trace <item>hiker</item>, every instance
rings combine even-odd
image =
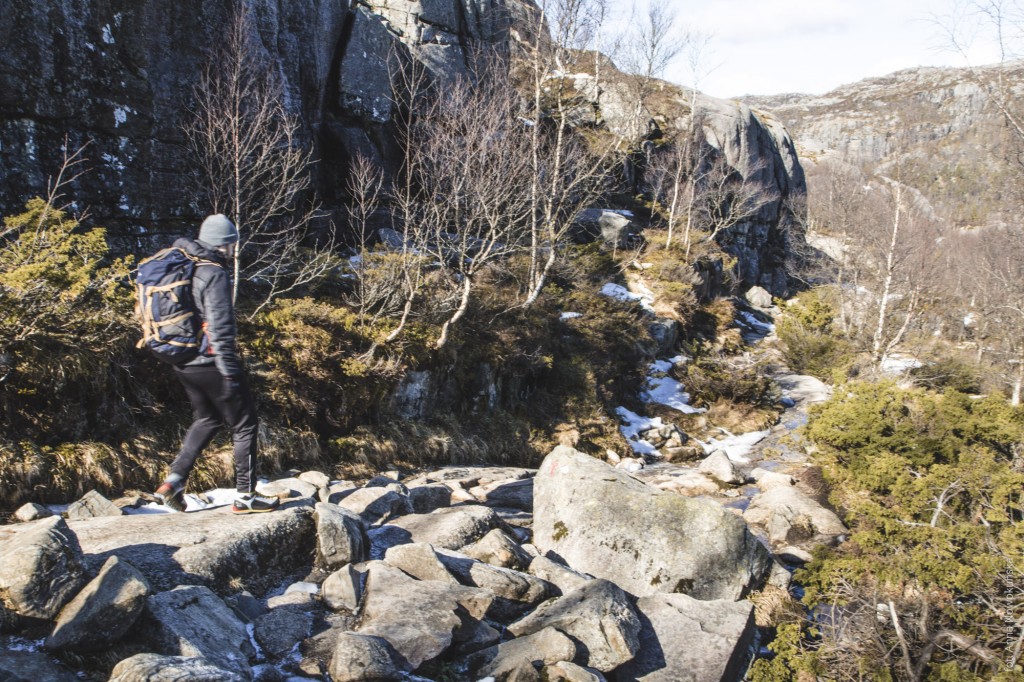
[[[224,424],[232,430],[237,495],[231,511],[239,514],[273,511],[280,500],[255,494],[258,418],[245,370],[236,349],[236,324],[232,298],[232,282],[227,265],[233,260],[239,235],[235,225],[222,213],[204,219],[197,240],[181,238],[174,242],[173,248],[181,249],[197,261],[192,279],[192,291],[195,310],[201,323],[199,354],[193,359],[173,367],[189,398],[194,419],[185,436],[181,450],[171,465],[169,474],[154,494],[166,505],[178,511],[184,511],[183,490],[197,458]]]

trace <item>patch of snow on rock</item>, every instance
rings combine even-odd
[[[205,501],[198,496],[193,494],[185,494],[186,510],[188,512],[203,510],[232,504],[238,494],[235,489],[213,489],[202,494],[209,501]]]
[[[659,451],[649,442],[639,437],[639,432],[654,428],[659,428],[665,425],[659,417],[654,418],[642,417],[624,407],[617,407],[616,414],[626,423],[620,427],[620,431],[629,443],[633,451],[638,454],[656,455]]]
[[[686,360],[681,355],[676,358],[654,362],[650,366],[650,370],[653,374],[647,377],[645,390],[641,393],[640,397],[644,402],[662,404],[677,410],[685,414],[698,414],[707,411],[702,408],[695,408],[689,404],[691,398],[678,381],[668,376],[664,376],[679,359]]]
[[[603,295],[622,301],[633,302],[631,301],[639,302],[644,309],[650,312],[654,312],[652,305],[654,295],[647,291],[643,294],[634,293],[620,285],[612,283],[606,283],[599,292]]]
[[[737,314],[741,317],[744,324],[766,334],[774,333],[776,325],[763,322],[751,314],[745,311],[741,311]]]
[[[732,461],[739,463],[748,463],[750,454],[754,446],[770,434],[770,430],[765,430],[736,435],[731,435],[721,439],[710,439],[706,442],[699,441],[706,454],[710,454],[717,450],[723,450]]]

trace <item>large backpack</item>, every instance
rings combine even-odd
[[[143,337],[137,344],[137,348],[146,348],[157,358],[170,364],[178,365],[190,361],[206,350],[208,342],[192,293],[192,281],[196,268],[202,265],[221,266],[214,262],[194,257],[181,248],[171,246],[142,261],[137,268],[136,287],[136,315],[142,325]]]

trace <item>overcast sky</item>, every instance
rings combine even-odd
[[[692,28],[711,34],[711,42],[702,59],[705,68],[719,65],[699,82],[699,89],[714,96],[727,97],[749,94],[765,95],[792,92],[821,94],[848,83],[910,67],[923,66],[966,65],[963,57],[950,49],[933,15],[947,16],[956,0],[668,0],[681,27]],[[970,58],[974,64],[998,62],[997,51],[977,40]],[[665,79],[686,85],[693,84],[684,60],[680,59],[665,74]]]

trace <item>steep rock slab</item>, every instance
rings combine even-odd
[[[4,589],[18,612],[24,615],[52,620],[86,581],[83,565],[83,553],[77,536],[59,516],[10,527],[0,546],[0,589]]]
[[[564,661],[549,665],[544,670],[545,679],[549,682],[606,682],[606,678],[598,671],[580,666],[571,662]]]
[[[385,562],[419,580],[456,584],[460,583],[441,561],[434,547],[427,543],[411,543],[392,547],[387,550],[384,557]]]
[[[495,507],[517,509],[525,511],[533,511],[533,481],[531,477],[527,479],[502,481],[474,487],[468,491],[483,504],[490,507]]]
[[[360,634],[378,636],[388,640],[412,670],[443,653],[453,642],[459,630],[472,627],[485,615],[495,597],[485,590],[437,582],[415,580],[401,571],[382,562],[371,562],[368,569],[361,615]]]
[[[303,605],[287,604],[273,609],[268,613],[259,617],[253,625],[253,636],[264,654],[276,658],[280,658],[286,655],[311,634],[315,615]]]
[[[112,555],[105,563],[98,576],[74,597],[60,613],[55,628],[45,644],[48,649],[58,650],[95,651],[108,647],[125,635],[142,612],[149,589],[148,583],[136,568]]]
[[[546,458],[535,480],[535,510],[534,543],[541,552],[558,554],[571,568],[614,582],[638,597],[661,592],[680,592],[702,599],[738,599],[764,582],[771,569],[770,553],[750,532],[743,520],[712,501],[688,498],[653,489],[628,475],[570,447],[559,446]]]
[[[675,682],[682,679],[697,682],[723,682],[740,679],[756,632],[753,603],[743,601],[700,601],[681,594],[659,594],[641,598],[636,604],[643,625],[640,635],[640,649],[636,657],[617,671],[619,678],[649,682]]]
[[[563,594],[574,590],[593,580],[594,578],[564,566],[546,556],[536,556],[531,562],[528,568],[529,573],[554,585]]]
[[[508,630],[517,637],[533,634],[551,626],[581,643],[580,663],[604,672],[612,670],[634,657],[640,647],[639,636],[641,624],[625,593],[616,585],[605,580],[597,579],[572,592],[543,604],[532,613],[509,626]]]
[[[409,488],[408,495],[414,513],[429,513],[440,508],[448,507],[451,503],[452,490],[447,485],[439,484],[426,484]]]
[[[336,611],[343,609],[352,612],[356,611],[362,598],[365,573],[365,567],[361,570],[354,565],[350,564],[334,572],[325,579],[321,586],[321,597],[329,609]]]
[[[355,490],[337,502],[338,506],[359,516],[368,525],[378,525],[413,511],[412,504],[406,496],[395,491],[380,487],[365,487]]]
[[[463,585],[486,589],[500,597],[490,615],[500,620],[516,616],[557,592],[557,588],[546,581],[531,575],[481,562],[458,552],[442,549],[436,549],[438,558],[447,570]]]
[[[42,519],[55,515],[49,509],[42,505],[37,503],[26,503],[15,511],[13,515],[14,519],[20,522],[28,522]]]
[[[506,533],[499,529],[494,529],[478,541],[461,548],[461,552],[475,559],[492,565],[515,570],[526,570],[533,559],[521,546]]]
[[[261,594],[302,563],[311,562],[315,545],[315,527],[310,508],[301,506],[290,506],[267,514],[233,515],[227,507],[192,513],[141,515],[101,518],[73,522],[69,525],[79,537],[87,557],[86,563],[90,570],[97,570],[107,558],[115,555],[129,562],[141,572],[155,591],[166,590],[179,585],[203,584],[223,594],[237,591],[240,586],[256,594]]]
[[[148,653],[141,653],[119,662],[114,668],[109,682],[181,682],[185,680],[192,682],[246,682],[247,678],[236,673],[219,668],[203,658],[174,656],[166,656]]]
[[[78,500],[69,505],[66,516],[70,520],[78,520],[106,516],[123,516],[123,511],[111,501],[96,491],[91,490]]]
[[[246,679],[251,679],[252,671],[249,665],[249,658],[255,655],[246,627],[220,598],[205,586],[185,586],[150,596],[147,600],[145,634],[163,654],[205,659],[219,668],[236,673]]]

